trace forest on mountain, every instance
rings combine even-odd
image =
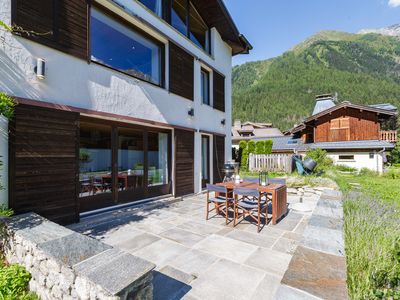
[[[310,115],[315,103],[315,95],[329,93],[333,94],[337,93],[339,102],[344,101],[361,104],[391,103],[400,108],[400,37],[392,37],[373,33],[365,34],[354,34],[332,31],[324,31],[317,34],[278,57],[263,61],[250,62],[233,68],[233,119],[239,119],[243,121],[271,122],[282,130],[286,130]]]

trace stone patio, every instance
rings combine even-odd
[[[283,277],[303,235],[311,216],[311,212],[294,211],[289,208],[301,200],[314,210],[321,194],[321,189],[300,196],[294,193],[288,195],[289,211],[288,215],[276,225],[267,225],[258,234],[256,225],[245,221],[233,228],[231,223],[225,226],[225,219],[219,216],[213,217],[209,220],[205,221],[205,195],[198,195],[186,198],[181,201],[164,200],[84,218],[80,223],[69,227],[78,231],[154,263],[157,267],[154,276],[154,299],[274,299]]]

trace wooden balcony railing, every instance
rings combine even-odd
[[[382,140],[393,143],[397,142],[397,131],[393,130],[389,131],[380,131],[380,140]]]

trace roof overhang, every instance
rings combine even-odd
[[[232,48],[232,55],[243,54],[248,54],[253,48],[249,42],[244,35],[240,34],[234,22],[225,5],[222,0],[192,0],[192,2],[204,20],[210,28],[215,27],[221,36],[224,41]]]

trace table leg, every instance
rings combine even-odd
[[[277,217],[277,199],[276,190],[273,190],[272,193],[272,224],[275,225],[276,225]]]

